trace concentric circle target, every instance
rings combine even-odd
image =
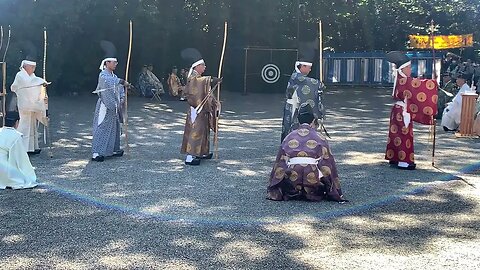
[[[280,70],[278,66],[274,64],[267,64],[262,68],[261,72],[261,76],[263,80],[267,83],[271,84],[275,83],[279,80],[280,76]]]

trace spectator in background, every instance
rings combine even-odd
[[[180,97],[180,100],[185,100],[185,97],[184,99],[183,94],[184,86],[182,86],[181,82],[178,76],[177,75],[177,68],[174,66],[171,71],[168,78],[168,84],[170,95],[174,97]]]
[[[152,97],[154,92],[158,92],[159,94],[163,94],[165,93],[162,82],[158,79],[158,78],[153,72],[153,65],[149,64],[151,65],[146,65],[142,68],[142,72],[139,75],[139,79],[138,81],[141,92],[144,97]]]

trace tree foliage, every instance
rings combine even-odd
[[[104,55],[99,46],[99,40],[110,40],[116,44],[120,62],[117,73],[123,77],[128,41],[128,20],[134,21],[134,46],[131,71],[138,71],[143,64],[155,63],[157,73],[164,73],[167,68],[173,65],[185,65],[179,57],[181,48],[196,47],[203,53],[213,72],[219,57],[223,31],[223,21],[229,21],[229,50],[239,52],[245,46],[261,46],[279,48],[289,48],[296,47],[298,40],[311,40],[317,38],[317,23],[321,19],[324,26],[324,46],[339,51],[404,50],[408,34],[417,33],[424,34],[432,18],[439,27],[439,34],[455,34],[474,33],[474,37],[480,37],[480,1],[475,0],[283,0],[96,0],[4,0],[0,2],[0,24],[4,26],[11,25],[13,36],[7,59],[9,66],[9,79],[13,76],[21,59],[21,43],[27,39],[37,45],[40,59],[43,46],[43,26],[47,27],[49,40],[48,47],[47,78],[55,82],[53,89],[56,93],[89,92],[94,87],[98,72],[97,67]],[[243,73],[242,64],[226,60],[227,73]]]

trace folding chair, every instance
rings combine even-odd
[[[151,91],[153,95],[151,99],[151,100],[156,99],[157,101],[161,101],[160,92],[158,89],[151,89]]]

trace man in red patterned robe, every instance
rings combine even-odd
[[[422,80],[411,77],[411,63],[409,58],[401,52],[389,52],[386,57],[387,61],[395,64],[397,68],[395,72],[395,78],[392,96],[396,101],[392,109],[390,117],[389,134],[387,143],[385,159],[389,160],[390,165],[394,166],[400,169],[413,170],[417,167],[414,161],[414,150],[413,121],[427,125],[434,125],[434,116],[437,114],[438,86],[435,80]]]

